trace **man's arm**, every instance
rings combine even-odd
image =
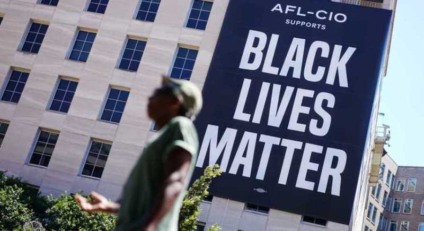
[[[184,190],[184,184],[190,165],[192,157],[190,153],[186,150],[182,148],[178,147],[170,152],[167,157],[165,164],[165,179],[162,185],[161,195],[159,195],[155,208],[150,217],[149,221],[147,225],[146,231],[156,231],[157,226],[170,209],[171,209],[180,193]]]

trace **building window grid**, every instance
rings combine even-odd
[[[386,167],[384,163],[381,163],[379,171],[379,179],[382,180],[384,178],[385,168]]]
[[[86,62],[88,58],[90,52],[96,36],[96,33],[82,30],[79,30],[71,52],[69,59],[77,61]]]
[[[400,231],[409,231],[409,221],[401,221],[400,227]]]
[[[36,144],[35,145],[30,159],[29,164],[37,165],[39,166],[48,167],[49,163],[55,147],[57,140],[59,136],[59,133],[42,130],[39,133]]]
[[[245,209],[249,211],[252,211],[262,213],[267,213],[265,214],[269,213],[269,207],[262,206],[254,204],[248,203],[245,204]]]
[[[397,221],[391,220],[389,224],[389,228],[388,231],[397,231]]]
[[[12,72],[6,86],[1,99],[2,101],[6,101],[14,103],[18,103],[22,94],[29,75],[29,73],[27,72],[20,71],[16,70],[12,70]]]
[[[0,148],[1,146],[3,141],[9,126],[10,125],[6,122],[0,121]]]
[[[424,215],[424,200],[423,200],[421,205],[420,214],[420,215]]]
[[[79,82],[66,79],[60,79],[58,86],[51,104],[50,106],[50,110],[58,111],[60,112],[67,113],[72,102],[78,83]]]
[[[21,49],[21,51],[32,53],[38,53],[46,33],[48,29],[48,25],[34,22],[32,22]]]
[[[129,91],[116,89],[115,88],[111,88],[101,117],[101,120],[115,123],[119,123],[120,121],[126,105],[127,100],[129,95]]]
[[[383,195],[382,206],[385,207],[386,207],[388,199],[388,192],[386,191],[384,191]]]
[[[137,71],[139,66],[139,64],[143,55],[146,44],[146,41],[139,40],[127,38],[127,42],[119,65],[119,69],[131,71]]]
[[[402,200],[400,199],[395,199],[393,200],[392,213],[400,213],[402,205]]]
[[[42,0],[38,3],[46,5],[57,6],[59,1],[60,0]]]
[[[0,16],[0,26],[2,24],[3,16]]]
[[[190,13],[186,26],[187,27],[201,30],[205,30],[209,17],[212,7],[213,2],[198,0],[194,0]]]
[[[101,178],[103,172],[106,164],[109,153],[110,153],[111,145],[112,144],[108,143],[92,140],[90,146],[89,152],[88,154],[81,174],[85,176],[87,176],[97,178]]]
[[[145,21],[154,22],[156,16],[158,11],[161,0],[142,0],[135,19]]]
[[[192,72],[194,67],[198,52],[197,50],[180,47],[178,49],[176,58],[170,75],[172,78],[189,80],[191,77]]]
[[[109,0],[90,0],[89,7],[88,5],[87,11],[97,13],[104,14],[106,10]]]
[[[407,182],[407,189],[406,187],[407,192],[415,192],[416,188],[417,180],[416,178],[409,178]]]
[[[397,178],[395,189],[395,191],[400,191],[400,192],[404,191],[405,187],[405,185],[406,179],[402,178],[398,179]]]
[[[413,203],[413,199],[407,199],[404,201],[403,212],[405,214],[411,214],[412,212]]]
[[[327,220],[322,219],[314,217],[308,216],[303,216],[302,219],[303,223],[304,222],[310,223],[322,226],[326,226],[327,222]]]

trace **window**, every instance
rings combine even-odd
[[[1,146],[5,136],[8,129],[9,124],[6,122],[0,121],[0,148]]]
[[[384,163],[381,163],[379,171],[379,179],[382,180],[384,176],[385,168],[386,167]]]
[[[379,183],[376,188],[376,190],[375,197],[378,202],[379,200],[379,199],[381,191],[381,184]]]
[[[52,110],[67,113],[71,104],[72,100],[78,84],[78,82],[76,81],[65,79],[60,79],[59,82],[57,89],[51,104],[50,106],[50,110]]]
[[[424,231],[424,223],[420,223],[419,226],[418,231]]]
[[[204,198],[203,201],[208,202],[212,202],[213,197],[214,196],[210,194]]]
[[[303,222],[311,223],[323,226],[326,226],[327,222],[327,220],[317,218],[309,216],[303,216],[302,219]]]
[[[173,66],[172,71],[170,76],[174,78],[180,79],[184,79],[189,80],[191,77],[192,71],[194,66],[198,51],[197,50],[179,47],[178,49],[176,58]]]
[[[364,230],[365,231],[371,231],[369,227],[365,225]]]
[[[422,201],[420,213],[422,215],[424,215],[424,201]]]
[[[21,51],[38,54],[36,53],[38,53],[48,28],[48,25],[32,22],[28,32],[26,36],[25,40],[21,49]]]
[[[82,172],[82,175],[91,177],[100,178],[101,178],[103,171],[105,167],[108,156],[111,148],[111,144],[110,143],[106,143],[99,141],[91,141],[89,152],[86,159]]]
[[[392,173],[389,169],[388,172],[386,179],[386,183],[390,188],[391,184],[392,178]]]
[[[397,191],[404,191],[405,186],[405,182],[406,180],[402,178],[401,179],[397,179],[395,189]]]
[[[9,79],[2,96],[1,100],[16,103],[20,102],[19,101],[29,75],[29,72],[20,71],[16,70],[12,70],[12,72]]]
[[[109,0],[91,0],[87,9],[87,11],[97,13],[104,14],[106,10]]]
[[[372,203],[369,203],[368,209],[367,212],[367,218],[370,219],[371,219],[371,218],[373,207]]]
[[[384,208],[385,206],[386,208],[388,197],[388,192],[386,191],[384,191],[382,204]]]
[[[212,7],[212,2],[199,0],[194,0],[189,17],[187,22],[186,27],[202,30],[205,30],[207,23]]]
[[[39,3],[46,5],[56,6],[58,5],[58,1],[60,0],[41,0]]]
[[[141,40],[132,39],[128,38],[127,41],[126,46],[124,51],[119,65],[119,69],[133,71],[137,71],[146,45],[146,42]]]
[[[261,206],[249,203],[246,203],[245,205],[245,209],[249,211],[253,211],[263,213],[267,213],[269,212],[269,208],[264,206]]]
[[[377,215],[377,207],[376,207],[371,203],[369,203],[367,214],[367,218],[374,224],[376,223]]]
[[[378,225],[378,229],[376,230],[380,231],[384,231],[386,230],[387,222],[387,218],[383,216],[383,213],[380,213],[380,220]]]
[[[140,6],[137,13],[136,18],[138,20],[153,22],[154,22],[160,3],[160,0],[141,0]]]
[[[197,225],[196,230],[194,231],[204,231],[205,229],[206,224],[202,222],[198,222]]]
[[[397,231],[397,221],[395,221],[391,220],[390,222],[388,231]]]
[[[371,195],[375,197],[376,189],[375,185],[374,187],[373,185],[371,188]]]
[[[40,130],[40,131],[38,135],[37,141],[34,147],[29,163],[35,165],[41,166],[48,167],[49,163],[59,136],[59,133],[45,130]]]
[[[401,221],[400,230],[401,231],[409,231],[409,221]]]
[[[77,61],[86,62],[88,58],[90,52],[97,33],[85,31],[80,30],[78,33],[69,58],[69,59]]]
[[[410,192],[415,192],[417,181],[417,179],[415,178],[409,178],[408,180],[407,187],[407,191]]]
[[[391,208],[390,204],[391,206],[392,203],[392,198],[389,196],[388,196],[386,201],[386,205],[385,207],[389,212]]]
[[[119,123],[121,119],[129,94],[129,91],[121,90],[113,88],[111,88],[109,93],[108,98],[103,111],[101,118],[101,120],[115,123]]]
[[[0,25],[1,25],[3,18],[3,16],[0,16]]]
[[[378,217],[376,216],[378,216],[377,213],[377,207],[374,206],[373,209],[371,221],[373,224],[377,224]]]
[[[404,204],[403,213],[407,214],[411,214],[412,210],[413,203],[413,199],[406,199],[404,202]]]
[[[400,199],[394,199],[393,202],[392,212],[395,213],[400,213],[402,202],[402,200]]]

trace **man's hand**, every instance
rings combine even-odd
[[[100,194],[95,192],[91,192],[90,197],[92,198],[91,202],[84,197],[78,194],[76,194],[74,198],[81,208],[83,210],[89,212],[98,212],[113,213],[117,213],[119,209],[120,205],[114,202],[108,200],[107,198]]]

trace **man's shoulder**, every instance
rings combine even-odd
[[[189,128],[193,128],[194,130],[194,126],[193,121],[186,117],[182,116],[176,116],[170,121],[168,126],[171,127]]]

